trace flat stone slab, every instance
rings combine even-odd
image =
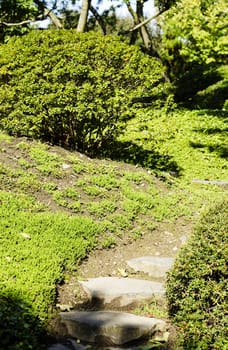
[[[204,184],[208,184],[222,186],[228,186],[228,181],[222,180],[201,180],[195,179],[191,181],[194,183]]]
[[[70,350],[69,348],[64,345],[60,344],[61,343],[57,343],[55,344],[54,344],[47,348],[47,350]]]
[[[140,302],[150,300],[154,297],[160,298],[164,296],[165,292],[163,285],[159,282],[136,279],[129,278],[107,277],[99,277],[97,278],[92,278],[87,281],[79,281],[90,300],[91,301],[97,301],[101,304],[106,305],[112,303],[119,307],[121,307]]]
[[[156,337],[157,334],[167,333],[167,324],[163,320],[138,316],[128,313],[113,311],[77,311],[73,312],[60,313],[62,322],[66,325],[68,333],[72,337],[91,343],[113,345],[121,345],[137,339]]]
[[[128,266],[132,268],[135,271],[140,271],[148,274],[152,277],[157,278],[163,278],[167,275],[166,274],[171,268],[174,262],[174,259],[169,257],[147,256],[143,256],[145,257],[140,257],[129,260],[126,262]]]

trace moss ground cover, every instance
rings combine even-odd
[[[63,277],[64,268],[70,268],[75,262],[80,260],[95,246],[98,232],[98,225],[89,218],[78,217],[74,217],[61,213],[51,213],[43,212],[43,207],[39,205],[31,198],[25,195],[14,195],[1,191],[0,195],[1,205],[1,272],[1,294],[6,296],[12,294],[25,300],[30,304],[32,308],[41,318],[45,318],[47,313],[47,306],[53,304],[55,297],[55,286]]]
[[[121,141],[127,141],[134,140],[134,143],[146,150],[151,151],[151,155],[156,157],[166,155],[174,161],[179,171],[178,175],[181,175],[183,179],[190,181],[193,179],[204,179],[213,180],[218,179],[223,180],[227,180],[227,159],[228,155],[227,142],[228,131],[227,124],[227,111],[217,110],[210,111],[208,110],[201,111],[177,110],[172,112],[166,113],[158,111],[152,111],[148,109],[143,114],[139,113],[138,118],[133,120],[129,123],[127,131]],[[165,170],[169,171],[169,163],[160,165],[161,170]]]

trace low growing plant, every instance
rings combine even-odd
[[[71,216],[60,212],[52,213],[44,212],[44,208],[31,198],[25,195],[16,195],[7,193],[2,191],[0,194],[1,205],[0,210],[1,217],[0,224],[0,260],[1,268],[0,272],[1,290],[1,295],[7,297],[13,293],[13,296],[26,300],[34,315],[42,319],[46,319],[49,306],[54,304],[56,295],[56,283],[62,280],[64,269],[69,269],[87,255],[88,251],[95,247],[99,229],[99,225],[89,218],[76,216]]]

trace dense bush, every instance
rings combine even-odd
[[[188,244],[182,249],[173,269],[169,274],[167,284],[167,293],[169,305],[169,311],[175,322],[180,328],[180,333],[183,333],[182,345],[184,349],[217,350],[226,350],[228,345],[227,336],[226,319],[227,306],[226,302],[227,280],[227,256],[228,238],[227,234],[228,220],[228,202],[224,201],[213,208],[202,218],[191,238]]]
[[[161,94],[163,88],[161,67],[156,60],[145,55],[136,47],[129,46],[113,36],[103,36],[96,33],[79,34],[74,31],[34,31],[21,38],[12,38],[10,42],[0,47],[0,127],[14,135],[24,135],[38,138],[82,151],[92,152],[119,133],[125,120],[134,116],[134,112],[131,100],[136,96]]]

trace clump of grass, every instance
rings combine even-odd
[[[48,147],[44,144],[40,143],[31,147],[30,150],[29,154],[31,159],[35,162],[37,169],[42,173],[46,175],[50,175],[51,174],[60,178],[63,172],[62,171],[61,165],[63,164],[63,160],[60,156],[55,153],[52,153],[48,151]]]
[[[40,191],[42,186],[36,175],[30,172],[22,173],[24,172],[19,172],[19,174],[16,185],[22,190],[32,192],[36,191]]]
[[[0,132],[0,141],[3,142],[10,143],[10,142],[12,139],[12,137],[8,135],[8,134],[1,131]]]
[[[149,302],[144,303],[136,308],[134,311],[135,314],[147,317],[152,317],[156,318],[167,319],[168,317],[168,311],[167,306],[165,300],[158,300],[154,298],[154,299]]]
[[[97,217],[98,218],[102,218],[106,216],[107,216],[107,214],[113,213],[116,209],[116,203],[110,200],[103,200],[99,202],[91,202],[87,204],[87,209],[91,215],[93,215]]]

